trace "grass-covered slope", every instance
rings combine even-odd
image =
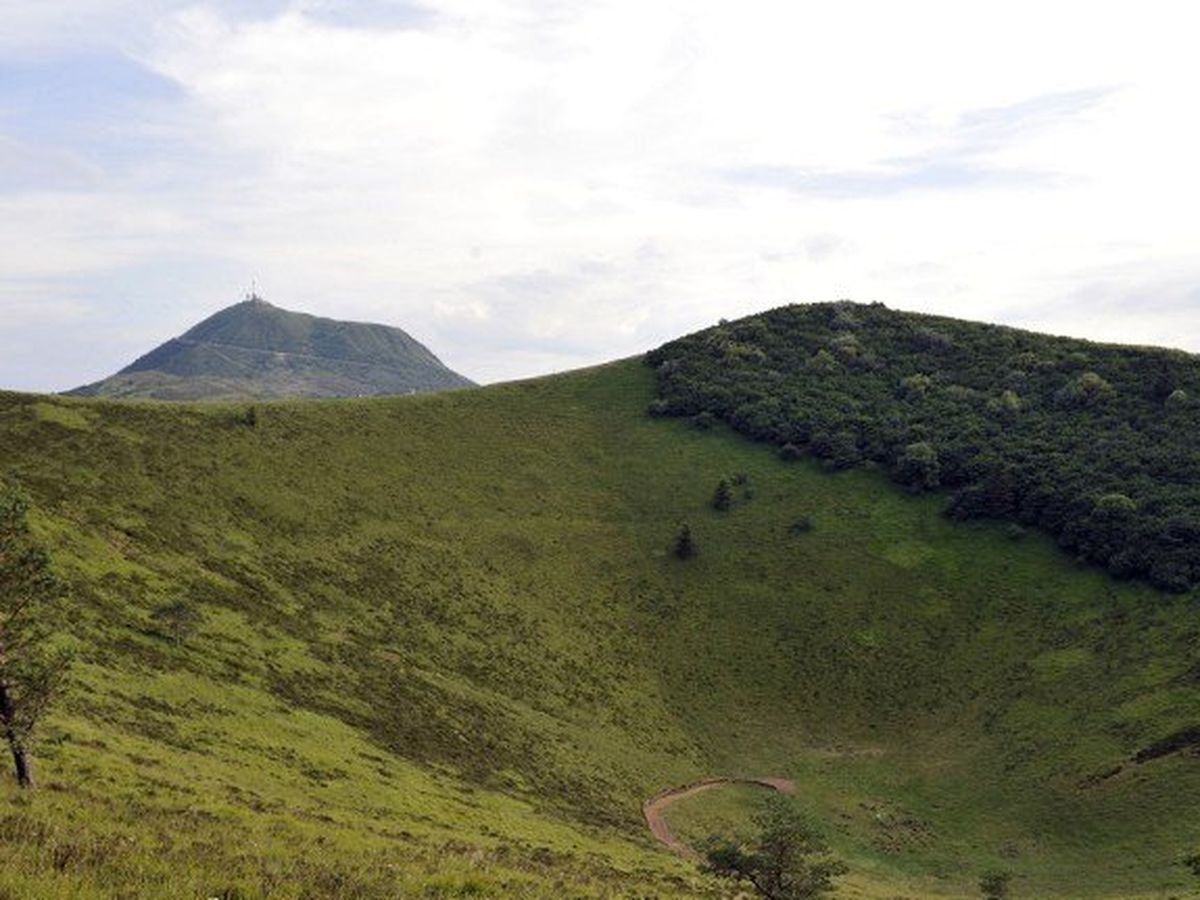
[[[946,520],[938,497],[909,497],[869,470],[829,473],[717,428],[705,431],[643,414],[656,389],[649,368],[628,363],[538,381],[416,398],[260,404],[252,421],[241,406],[184,407],[0,394],[0,469],[17,475],[35,499],[35,525],[71,586],[77,685],[51,723],[36,759],[44,789],[31,796],[0,783],[0,889],[16,897],[201,896],[688,896],[714,886],[652,845],[639,820],[640,800],[666,786],[720,773],[794,777],[804,804],[852,867],[846,896],[971,896],[980,870],[1012,869],[1018,896],[1160,896],[1188,884],[1178,858],[1200,841],[1194,810],[1200,770],[1190,748],[1159,743],[1200,722],[1197,598],[1109,580],[1033,535],[1013,542],[999,526]],[[180,644],[168,639],[152,612],[182,597],[201,607],[205,621]],[[700,552],[684,563],[667,551],[681,520],[690,522]],[[708,506],[717,479],[744,473],[728,513]]]
[[[1160,587],[1183,591],[1200,582],[1200,358],[1178,351],[1099,344],[984,324],[889,310],[880,304],[832,303],[783,307],[679,339],[650,354],[661,384],[655,409],[659,414],[717,416],[751,437],[777,442],[793,456],[806,449],[838,468],[871,461],[884,465],[896,480],[916,491],[940,486],[954,491],[950,511],[955,517],[1010,519],[1042,528],[1068,550],[1105,565],[1118,577],[1146,576]]]
[[[470,386],[470,381],[447,368],[431,351],[402,330],[384,325],[341,321],[283,310],[255,297],[217,312],[179,337],[162,344],[113,376],[71,392],[77,395],[125,399],[198,400],[341,397],[415,393]]]

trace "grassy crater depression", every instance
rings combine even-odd
[[[1187,747],[1161,743],[1200,721],[1200,658],[1196,593],[1167,594],[1081,566],[1035,534],[1013,541],[1000,525],[944,519],[940,496],[909,497],[869,469],[830,474],[806,459],[794,464],[720,426],[709,430],[644,415],[655,391],[652,372],[629,362],[534,381],[416,398],[258,404],[252,419],[243,406],[181,406],[0,395],[0,470],[15,473],[35,500],[34,524],[71,586],[75,687],[46,730],[35,757],[44,790],[24,796],[9,779],[0,786],[0,891],[15,897],[707,896],[721,888],[654,844],[640,819],[640,801],[665,787],[713,775],[771,774],[796,780],[799,801],[851,867],[847,897],[972,897],[980,871],[1010,869],[1016,897],[1168,897],[1196,881],[1178,861],[1200,843],[1200,763]],[[204,619],[183,641],[164,633],[153,612],[180,599],[196,606]],[[740,820],[745,796],[699,795],[695,828]],[[681,521],[690,523],[699,554],[681,562],[668,549]],[[709,506],[717,479],[738,476],[728,512]]]

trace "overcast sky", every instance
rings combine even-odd
[[[487,383],[628,356],[703,325],[789,302],[846,298],[1103,339],[1200,349],[1199,27],[1183,2],[788,2],[677,0],[260,0],[0,0],[0,387],[55,391],[100,378],[241,296],[256,276],[267,299],[284,308],[403,326],[465,375]]]

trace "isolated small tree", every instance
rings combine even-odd
[[[203,623],[203,614],[195,605],[183,598],[163,605],[154,610],[151,617],[174,643],[181,644]]]
[[[705,868],[712,873],[748,883],[759,896],[773,900],[805,900],[829,894],[835,888],[834,879],[848,871],[845,865],[832,857],[824,840],[786,798],[777,795],[771,798],[753,818],[758,832],[747,844],[741,844],[719,839],[710,844],[705,857]]]
[[[712,499],[712,504],[713,508],[719,511],[726,511],[731,507],[733,498],[730,484],[727,479],[723,478],[718,481]]]
[[[682,560],[688,559],[695,555],[696,549],[689,525],[685,523],[680,526],[675,539],[673,548],[675,556]]]
[[[982,895],[987,900],[1004,900],[1008,897],[1012,877],[1010,872],[994,870],[985,873],[980,877],[979,888]]]
[[[67,656],[50,645],[58,598],[62,595],[60,584],[50,570],[50,559],[44,548],[33,539],[27,521],[28,502],[21,493],[8,485],[0,491],[0,727],[11,752],[18,782],[22,787],[33,788],[34,779],[28,755],[28,746],[36,727],[64,684],[67,665]]]

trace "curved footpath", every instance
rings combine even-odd
[[[738,784],[756,785],[787,794],[795,793],[795,784],[790,779],[771,777],[755,778],[715,777],[668,789],[657,794],[643,803],[643,813],[650,831],[659,842],[677,854],[690,860],[699,861],[701,856],[671,832],[663,817],[666,808],[676,801],[720,786]]]

